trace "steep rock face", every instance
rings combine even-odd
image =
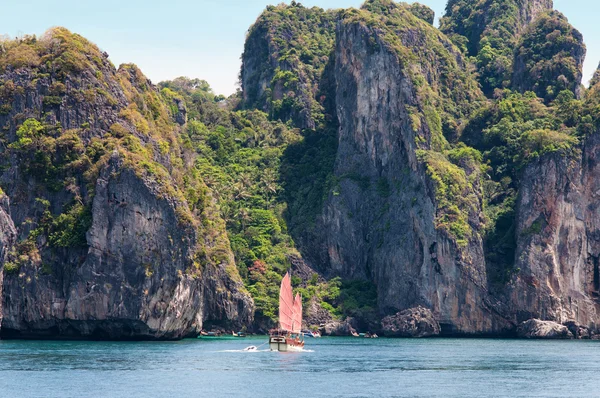
[[[10,210],[9,199],[0,189],[0,298],[2,297],[3,290],[4,268],[5,261],[8,255],[8,252],[14,243],[16,236],[16,230],[9,212]],[[2,300],[0,299],[0,331],[2,325],[3,311]]]
[[[525,31],[519,41],[519,45],[515,52],[514,70],[512,80],[512,86],[520,92],[533,91],[541,98],[551,102],[562,90],[571,90],[579,99],[582,94],[582,87],[581,83],[586,50],[581,33],[572,27],[565,16],[557,11],[541,14]]]
[[[326,71],[327,92],[335,92],[334,115],[339,126],[333,175],[326,180],[324,210],[302,233],[293,224],[295,239],[305,259],[327,276],[340,276],[345,280],[369,280],[377,284],[379,316],[421,306],[431,310],[443,333],[491,333],[514,332],[518,323],[534,318],[572,324],[574,330],[595,330],[597,318],[595,276],[595,223],[594,219],[595,143],[594,127],[598,108],[597,98],[581,103],[565,92],[550,108],[530,92],[525,95],[505,90],[481,107],[481,95],[460,52],[446,36],[414,17],[413,7],[386,0],[368,0],[361,9],[339,12],[335,48]],[[491,96],[496,88],[518,87],[522,91],[534,89],[549,102],[564,88],[579,96],[580,68],[585,50],[580,36],[559,13],[551,12],[552,1],[481,0],[475,1],[450,1],[441,29],[450,35],[453,42],[475,58],[485,92]],[[582,158],[574,149],[582,136],[587,136]],[[599,91],[597,85],[586,92],[588,98]],[[462,129],[464,119],[471,119],[470,129]]]
[[[87,236],[89,250],[82,264],[69,274],[57,279],[32,267],[22,267],[18,276],[9,276],[5,283],[5,304],[3,325],[6,333],[14,333],[21,337],[49,336],[111,338],[155,338],[172,339],[181,338],[200,330],[204,321],[234,320],[246,324],[251,318],[251,304],[247,297],[236,292],[239,287],[228,278],[220,267],[208,265],[193,275],[188,274],[191,260],[195,255],[198,237],[193,229],[182,225],[177,216],[177,208],[188,205],[172,199],[161,199],[161,185],[149,178],[140,178],[115,152],[97,180],[92,211],[92,224]]]
[[[339,141],[335,172],[339,185],[327,201],[322,219],[324,233],[320,253],[314,263],[321,264],[327,273],[350,279],[371,279],[377,284],[380,310],[386,314],[421,305],[430,308],[448,333],[484,333],[504,328],[503,320],[496,316],[492,303],[487,299],[485,271],[481,239],[478,233],[458,236],[454,223],[444,224],[447,220],[463,217],[473,231],[479,229],[481,208],[477,184],[461,184],[457,181],[448,181],[448,191],[460,192],[459,196],[473,199],[459,204],[462,209],[459,216],[447,214],[435,178],[438,168],[451,170],[466,180],[470,174],[476,182],[476,170],[451,164],[442,154],[432,149],[445,146],[441,131],[427,115],[426,98],[433,102],[435,98],[442,98],[449,93],[430,91],[439,79],[445,79],[444,72],[435,67],[440,60],[434,57],[445,55],[444,62],[460,65],[463,58],[433,28],[415,18],[405,8],[389,6],[389,25],[399,27],[397,33],[403,47],[387,43],[385,32],[370,29],[363,21],[381,16],[352,10],[338,26],[335,64],[336,70]],[[458,92],[466,98],[447,98],[459,105],[453,109],[461,109],[467,101],[476,102],[481,93],[465,89],[471,84],[468,76],[462,76],[452,83],[465,87]],[[410,51],[436,48],[436,52],[417,55],[421,61],[418,69],[410,64]],[[375,2],[368,2],[365,6],[368,10]]]
[[[319,329],[321,335],[328,336],[354,336],[357,332],[354,326],[355,322],[352,318],[347,318],[343,321],[333,321],[327,322],[324,326]]]
[[[585,141],[581,155],[566,156],[562,154],[552,154],[529,166],[523,176],[518,205],[517,228],[518,242],[516,256],[518,273],[513,286],[509,289],[510,303],[515,312],[516,321],[521,322],[532,317],[562,323],[571,322],[596,330],[600,306],[598,296],[600,288],[600,227],[596,211],[600,204],[598,178],[600,171],[598,160],[600,156],[600,135],[594,134]]]
[[[32,38],[6,43],[0,58],[2,109],[0,120],[8,147],[3,149],[4,166],[0,182],[10,201],[10,213],[17,230],[17,241],[9,248],[4,267],[2,324],[4,336],[163,339],[181,338],[202,328],[203,321],[242,325],[251,322],[252,304],[236,271],[222,221],[203,182],[194,176],[186,176],[182,159],[186,159],[176,137],[177,126],[158,92],[134,65],[124,65],[117,71],[96,47],[83,38],[62,28],[55,28],[40,39]]]

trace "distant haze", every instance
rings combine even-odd
[[[60,0],[53,2],[38,0],[24,1],[7,1],[2,6],[1,33],[16,36],[24,34],[41,34],[51,26],[63,26],[90,39],[109,53],[114,65],[133,61],[155,83],[181,76],[197,77],[208,81],[217,93],[228,95],[236,90],[246,32],[267,5],[281,1],[252,0],[172,0],[167,2],[155,0],[106,0],[100,5],[96,2],[76,0]],[[594,39],[600,36],[600,26],[597,22],[600,6],[597,0],[554,0],[555,8],[566,14],[572,24],[583,33],[588,50],[584,71],[584,81],[587,85],[600,60],[600,41]],[[323,8],[337,8],[360,7],[361,0],[310,0],[302,2],[305,6],[319,6]],[[443,15],[446,0],[420,0],[424,4],[433,8],[438,18]]]

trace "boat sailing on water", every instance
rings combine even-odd
[[[290,276],[287,272],[281,283],[279,301],[279,328],[270,331],[269,340],[269,346],[272,351],[279,351],[283,352],[296,351],[302,351],[304,346],[303,335],[301,331],[302,325],[302,300],[299,293],[294,299],[293,295]]]

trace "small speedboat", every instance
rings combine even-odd
[[[246,334],[245,333],[240,331],[240,332],[235,333],[234,331],[232,334],[235,338],[236,337],[246,337]]]
[[[203,330],[197,337],[197,338],[210,337],[220,337],[222,333],[218,332],[214,332],[214,331],[207,332]]]
[[[321,334],[317,331],[313,331],[315,332],[308,330],[302,330],[302,333],[306,336],[313,337],[311,338],[316,338],[321,337]]]

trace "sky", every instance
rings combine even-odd
[[[63,26],[88,38],[109,54],[114,65],[133,62],[155,83],[181,76],[204,79],[210,83],[216,93],[228,95],[236,91],[246,32],[267,5],[282,2],[277,0],[63,0],[0,0],[2,7],[0,18],[0,33],[14,37],[26,34],[41,34],[50,27]],[[588,49],[584,72],[584,82],[588,83],[600,60],[600,25],[597,17],[600,12],[600,2],[596,0],[554,0],[555,8],[564,13],[578,30],[582,32]],[[302,5],[329,8],[359,7],[363,0],[301,0]],[[435,10],[437,18],[443,14],[447,0],[419,0]]]

